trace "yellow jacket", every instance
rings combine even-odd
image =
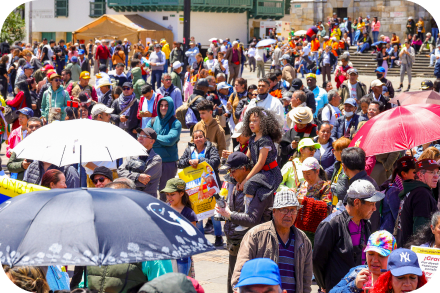
[[[165,43],[162,48],[162,51],[165,55],[167,60],[168,58],[169,60],[170,55],[170,51],[171,53],[169,46],[169,44],[167,43]]]
[[[418,27],[421,27],[422,29],[421,33],[425,33],[424,23],[423,19],[422,21],[418,21],[416,24],[417,28],[417,33],[418,31]]]

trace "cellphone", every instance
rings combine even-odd
[[[74,101],[67,101],[67,106],[69,107],[78,108],[79,105],[78,102]]]
[[[25,160],[29,163],[31,163],[35,160],[28,159]]]
[[[298,142],[302,139],[298,136],[295,136],[293,139],[294,141]]]

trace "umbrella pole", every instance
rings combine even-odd
[[[84,288],[87,289],[88,287],[88,283],[87,278],[88,280],[87,275],[87,266],[85,266],[84,269]]]
[[[79,171],[79,176],[80,184],[81,186],[82,178],[82,145],[80,145],[80,156]]]

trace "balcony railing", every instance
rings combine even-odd
[[[108,0],[108,6],[118,11],[183,11],[183,0]],[[253,0],[191,0],[191,10],[194,11],[217,12],[241,12],[250,11],[253,7]]]
[[[256,0],[252,13],[256,19],[265,19],[269,18],[274,19],[279,19],[283,17],[284,17],[285,6],[285,2],[282,0]],[[288,1],[290,0],[286,0],[284,1]]]
[[[104,2],[90,2],[90,12],[89,16],[93,18],[99,17],[105,14],[106,12],[106,3]]]

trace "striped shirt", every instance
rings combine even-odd
[[[279,256],[278,265],[280,272],[282,287],[283,290],[287,290],[287,293],[294,293],[296,288],[295,283],[295,278],[294,255],[294,234],[292,229],[290,233],[289,239],[285,245],[278,234],[279,248]]]

